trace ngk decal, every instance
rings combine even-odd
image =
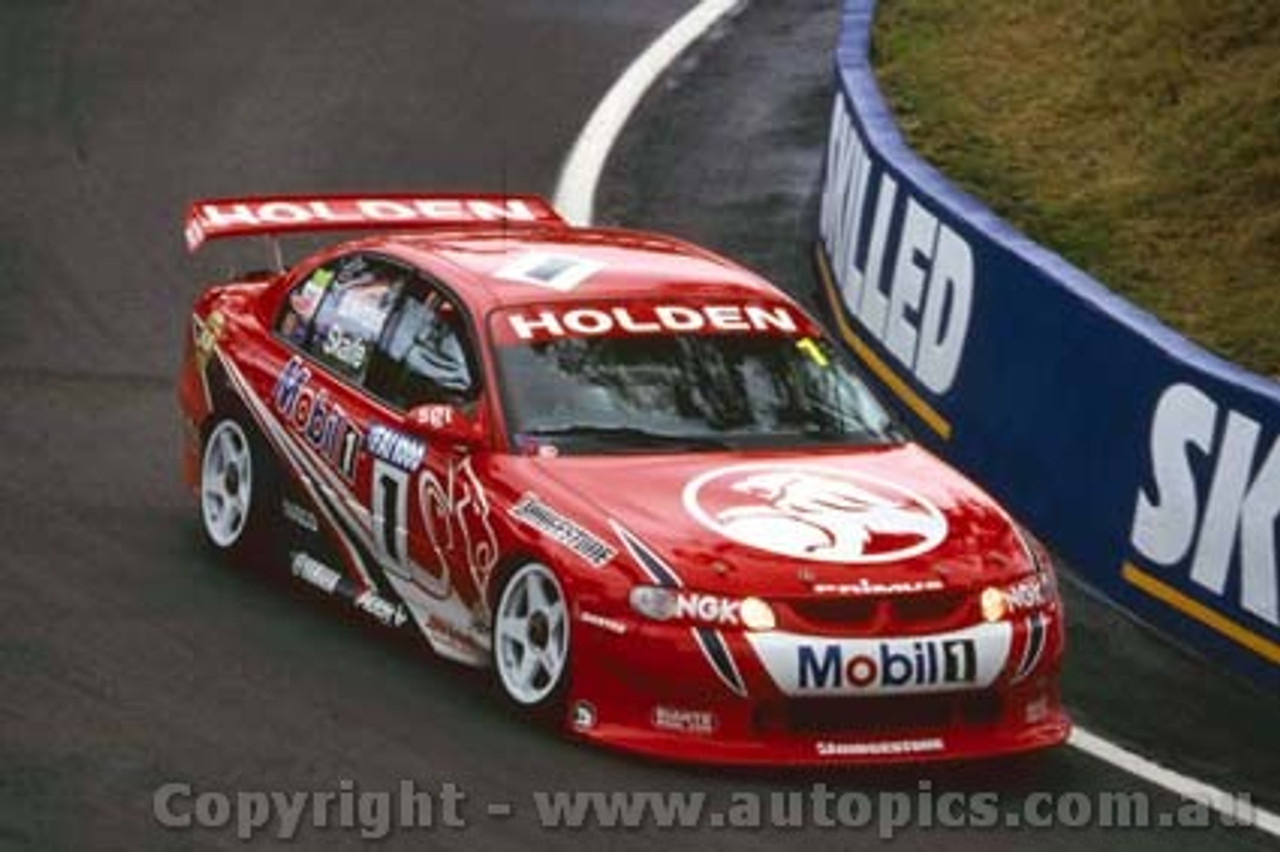
[[[838,640],[780,632],[747,634],[747,638],[777,686],[786,694],[811,696],[939,692],[989,687],[1006,665],[1011,648],[1013,629],[1009,622],[996,622],[945,634],[899,638]]]
[[[734,626],[740,623],[741,601],[709,595],[686,592],[681,592],[676,599],[676,617],[683,619],[714,625]]]
[[[1005,591],[1005,601],[1010,610],[1015,613],[1045,606],[1049,601],[1049,597],[1046,591],[1044,581],[1038,577],[1030,577],[1008,587]]]
[[[828,466],[761,462],[717,468],[697,476],[684,487],[683,500],[687,512],[708,529],[743,544],[794,559],[841,563],[881,563],[906,559],[931,551],[947,537],[947,523],[937,506],[904,488],[868,475]]]

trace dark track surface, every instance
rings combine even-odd
[[[178,420],[172,384],[188,307],[200,279],[233,258],[215,249],[195,263],[183,255],[178,223],[189,198],[214,194],[381,189],[551,190],[559,163],[592,105],[635,53],[688,5],[687,0],[599,3],[426,2],[45,2],[10,0],[0,6],[0,384],[0,529],[5,587],[0,596],[0,849],[244,849],[229,832],[166,832],[152,820],[151,793],[170,780],[218,791],[336,789],[343,778],[372,791],[413,779],[425,790],[452,781],[469,794],[473,827],[398,836],[387,848],[533,848],[577,845],[629,849],[871,846],[875,836],[835,832],[545,832],[530,815],[530,790],[803,790],[814,778],[748,776],[674,769],[577,747],[509,715],[480,678],[435,661],[415,645],[345,621],[288,585],[226,568],[204,550],[178,474]],[[1224,766],[1275,768],[1277,735],[1256,723],[1242,694],[1086,601],[1074,601],[1072,690],[1090,697],[1079,712],[1100,731],[1118,730],[1139,744],[1181,731],[1178,758],[1216,752],[1203,768],[1227,787],[1262,786],[1222,780]],[[686,185],[706,202],[638,212],[630,220],[671,225],[762,265],[795,264],[796,214],[812,184],[814,117],[804,106],[777,140],[763,136]],[[685,91],[712,84],[741,104],[759,102],[756,77],[789,32],[811,46],[786,60],[819,96],[835,23],[828,4],[794,3],[792,24],[763,4],[752,8],[657,107],[675,153],[635,149],[629,160],[642,176],[694,165],[721,127],[707,109],[703,136],[695,132]],[[1068,791],[1147,789],[1139,781],[1066,750],[1034,767],[827,776],[840,789],[914,789],[921,776],[942,788]],[[1263,834],[1214,831],[1187,836],[1084,830],[1020,834],[912,831],[898,839],[900,848],[1233,848],[1267,848]],[[789,175],[800,182],[759,209],[782,217],[741,219],[724,181],[764,188]],[[308,830],[296,848],[354,848],[353,832]],[[1218,702],[1195,710],[1163,703],[1177,691]],[[1116,641],[1154,647],[1127,669]],[[513,801],[515,817],[484,818],[488,801]],[[706,229],[712,220],[759,223],[734,233]],[[1171,682],[1149,696],[1142,675]],[[1252,759],[1234,750],[1254,736]],[[762,229],[776,255],[760,254]]]

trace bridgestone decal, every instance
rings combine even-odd
[[[540,531],[579,555],[591,565],[598,568],[609,562],[616,554],[615,549],[570,519],[562,515],[531,493],[525,493],[509,511],[511,516],[522,523]]]

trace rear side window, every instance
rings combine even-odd
[[[294,287],[287,299],[279,319],[277,330],[282,337],[300,348],[305,348],[312,322],[319,305],[336,275],[337,262],[318,267],[309,275]]]
[[[370,360],[407,275],[405,271],[389,264],[359,256],[352,256],[339,261],[328,280],[323,275],[321,285],[325,290],[314,313],[311,331],[303,346],[317,361],[357,383],[363,381]],[[300,288],[303,292],[314,277],[314,273]]]

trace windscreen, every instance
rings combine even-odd
[[[516,447],[526,451],[548,447],[568,453],[594,453],[882,443],[899,439],[890,417],[819,329],[787,305],[643,305],[577,305],[565,308],[514,308],[499,312],[492,318],[499,376],[510,434]]]

